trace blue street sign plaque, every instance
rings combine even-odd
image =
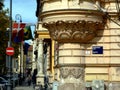
[[[93,46],[92,49],[92,54],[103,54],[103,46]]]

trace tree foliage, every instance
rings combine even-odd
[[[0,0],[0,11],[2,9],[4,5],[3,4],[3,0]]]
[[[4,3],[3,5],[4,0],[1,0],[0,3],[0,70],[2,66],[2,68],[4,68],[6,64],[5,65],[6,61],[5,63],[6,59],[6,49],[8,46],[9,34],[9,30],[6,29],[9,28],[10,24],[9,23],[9,15],[8,17],[9,10],[7,9],[3,9],[4,5]],[[19,51],[19,43],[15,44],[17,43],[12,42],[12,47],[16,48],[15,49],[15,53],[13,57],[18,57]]]
[[[0,47],[0,63],[4,63],[2,62],[1,61],[4,60],[5,60],[6,54],[5,55],[5,50],[7,46],[8,38],[6,35],[6,28],[9,27],[9,18],[6,14],[8,13],[8,10],[3,10],[3,6],[0,6],[1,7],[0,10],[0,38],[1,36],[0,41],[0,45],[1,49]],[[1,3],[3,3],[2,1]]]

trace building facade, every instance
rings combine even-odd
[[[107,90],[119,90],[120,78],[119,79],[120,73],[120,38],[119,34],[120,34],[119,28],[120,30],[119,11],[119,1],[117,0],[37,0],[37,9],[36,14],[38,18],[38,25],[37,30],[38,38],[37,38],[39,43],[38,44],[39,48],[38,53],[38,57],[37,59],[40,64],[38,66],[38,78],[41,78],[37,81],[42,80],[42,79],[46,75],[50,76],[52,83],[55,79],[56,80],[60,83],[58,87],[58,90],[80,90],[78,89],[84,90],[85,87],[100,88],[105,88],[105,86]],[[47,51],[45,54],[43,49],[46,42],[47,44]],[[43,65],[47,65],[47,67],[42,66],[43,64],[41,64],[46,60],[46,62],[48,62]],[[47,70],[47,74],[46,72],[45,70]]]

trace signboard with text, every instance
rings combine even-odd
[[[103,54],[103,46],[93,46],[92,49],[92,54]]]

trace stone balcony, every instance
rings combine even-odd
[[[99,6],[99,2],[93,2],[90,0],[81,1],[79,0],[43,0],[42,6],[43,10],[41,11],[40,15],[39,15],[42,21],[42,25],[49,30],[51,38],[60,42],[77,42],[84,43],[89,41],[94,38],[97,34],[97,31],[101,29],[104,29],[105,22],[104,15],[105,17],[105,13],[104,13],[98,9],[99,8],[94,5]]]

